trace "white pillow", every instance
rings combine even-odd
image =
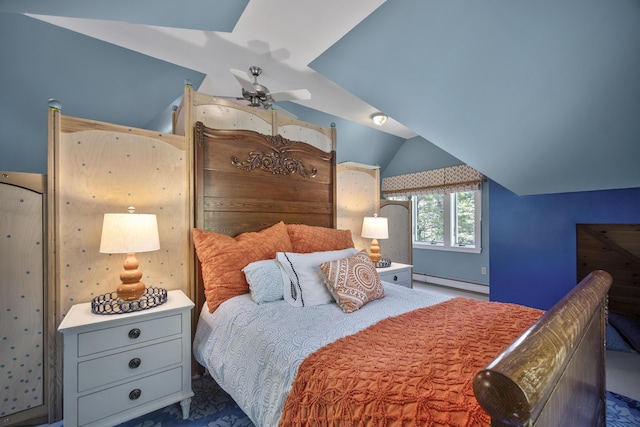
[[[277,261],[274,259],[270,260],[262,260],[250,263],[242,269],[244,273],[249,286],[252,299],[258,304],[276,301],[283,299],[283,293],[284,285],[281,270]]]
[[[282,271],[284,299],[291,305],[295,307],[302,307],[334,303],[334,298],[324,284],[324,275],[320,268],[320,264],[354,255],[358,252],[354,247],[341,250],[307,253],[277,252],[276,259],[280,265]]]

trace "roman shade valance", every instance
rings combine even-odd
[[[464,191],[474,191],[480,189],[480,185],[486,179],[481,173],[467,165],[460,165],[451,167],[443,168],[415,173],[382,178],[382,194],[386,197],[406,197],[418,195],[435,194],[440,194]]]

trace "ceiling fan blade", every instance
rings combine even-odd
[[[230,73],[231,72],[242,87],[242,88],[248,92],[255,92],[255,89],[251,81],[246,73],[240,70],[234,69],[230,69]]]
[[[270,94],[272,99],[276,102],[282,101],[297,100],[306,100],[311,98],[311,93],[306,89],[297,89],[299,90],[294,90],[278,92]]]

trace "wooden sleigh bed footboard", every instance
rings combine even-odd
[[[479,403],[492,419],[491,426],[605,426],[606,395],[605,372],[605,320],[607,293],[612,281],[611,275],[603,271],[593,271],[525,333],[474,378],[474,392]]]

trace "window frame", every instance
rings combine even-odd
[[[481,216],[482,210],[482,189],[476,190],[468,190],[460,192],[472,191],[474,194],[474,209],[475,215],[474,220],[475,244],[463,246],[453,245],[455,229],[455,204],[454,200],[455,196],[458,192],[444,193],[444,243],[432,243],[416,241],[416,230],[418,214],[418,204],[415,198],[420,196],[411,196],[412,204],[412,247],[415,249],[423,249],[445,251],[471,253],[480,253],[482,249],[482,237],[481,228],[482,220]]]

